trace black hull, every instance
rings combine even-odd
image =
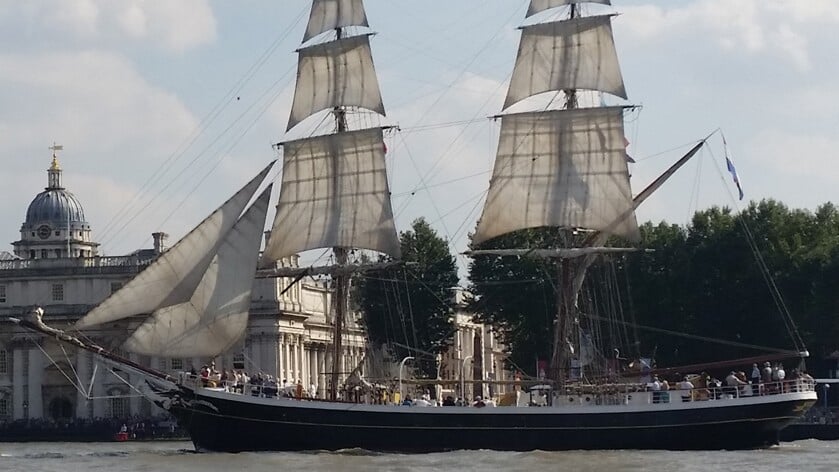
[[[237,395],[198,395],[186,390],[179,400],[166,405],[188,432],[198,450],[234,452],[245,451],[287,451],[359,449],[389,452],[430,452],[463,449],[485,449],[514,451],[596,449],[662,449],[681,450],[750,449],[770,446],[778,443],[780,430],[802,414],[815,399],[782,395],[770,401],[754,404],[707,402],[708,406],[668,410],[598,413],[555,413],[556,408],[461,408],[381,407],[378,411],[362,408],[337,408],[332,404],[284,400],[256,403]]]
[[[780,441],[794,441],[810,439],[825,440],[839,440],[839,424],[799,423],[792,423],[783,429],[780,433]]]

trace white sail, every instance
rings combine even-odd
[[[127,350],[140,354],[173,357],[190,357],[215,356],[228,350],[239,340],[246,330],[255,270],[271,192],[270,184],[254,203],[225,236],[200,282],[188,301],[158,309],[134,332],[124,345]]]
[[[473,241],[479,243],[516,230],[547,226],[599,230],[635,241],[640,239],[633,207],[625,150],[622,106],[514,114],[503,116],[496,160],[487,198]]]
[[[154,311],[160,308],[184,302],[189,300],[211,262],[221,239],[235,223],[274,163],[272,162],[232,197],[171,248],[162,254],[145,269],[106,299],[76,323],[75,327],[79,329]]]
[[[395,229],[386,172],[382,128],[373,128],[284,142],[284,162],[280,197],[270,239],[263,255],[264,261],[273,261],[309,249],[333,247],[351,247],[375,250],[399,258],[400,248]]]
[[[586,89],[609,93],[623,98],[627,97],[611,29],[611,14],[524,26],[517,59],[504,105],[504,109],[526,98],[549,91]]]
[[[303,40],[303,43],[327,31],[333,30],[349,26],[368,26],[368,23],[362,0],[314,0],[307,27]]]
[[[287,130],[291,129],[304,119],[319,111],[340,106],[355,106],[365,108],[384,115],[385,111],[372,58],[368,35],[361,35],[337,40],[300,49],[299,53],[297,82]]]
[[[531,0],[526,16],[529,17],[537,13],[550,9],[571,4],[592,3],[611,5],[610,0]]]

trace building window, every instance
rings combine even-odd
[[[182,371],[183,369],[183,359],[173,358],[171,360],[171,367],[172,371]]]
[[[60,231],[55,231],[55,236],[60,236]]]
[[[0,349],[0,375],[4,375],[8,374],[8,364],[7,360],[8,356],[7,355],[7,351],[4,349]]]
[[[122,282],[111,282],[110,287],[110,292],[113,293],[120,289],[122,286]]]
[[[34,250],[30,250],[30,259],[35,259],[36,257],[36,251]]]
[[[6,285],[0,285],[0,303],[6,303]]]
[[[233,359],[233,367],[237,369],[244,369],[245,365],[245,357],[243,352],[239,352],[234,355],[232,361]]]
[[[0,417],[6,417],[10,416],[9,413],[9,403],[7,397],[2,397],[4,398],[0,398]]]
[[[115,398],[111,398],[109,401],[109,412],[108,410],[109,417],[117,419],[127,418],[129,416],[128,405],[128,399],[123,397],[119,397]]]
[[[64,284],[52,284],[52,301],[64,301]]]
[[[48,253],[47,249],[42,249],[41,252],[41,258],[44,259],[48,258]]]
[[[61,249],[56,249],[54,250],[55,254],[56,259],[57,258],[61,258],[62,256],[61,251],[62,253]]]

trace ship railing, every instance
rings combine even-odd
[[[682,389],[670,390],[683,401],[698,401],[723,400],[747,397],[764,396],[793,393],[815,392],[815,381],[808,378],[800,378],[788,380],[767,382],[762,382],[756,385],[751,383],[737,386],[699,387],[690,390]]]

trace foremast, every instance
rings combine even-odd
[[[400,256],[399,242],[395,229],[385,166],[385,149],[382,126],[349,130],[347,115],[358,109],[366,109],[381,116],[385,114],[369,42],[370,33],[347,34],[350,27],[368,27],[362,0],[314,0],[303,43],[332,32],[335,38],[298,48],[298,74],[287,132],[312,115],[328,110],[333,115],[335,127],[332,133],[283,142],[284,158],[282,182],[276,216],[261,264],[265,275],[276,271],[275,263],[281,258],[312,249],[333,248],[335,270],[331,271],[334,289],[332,306],[334,328],[330,399],[336,399],[341,366],[342,338],[348,306],[350,275],[348,271],[349,253],[354,249],[366,249],[386,254],[397,260]]]

